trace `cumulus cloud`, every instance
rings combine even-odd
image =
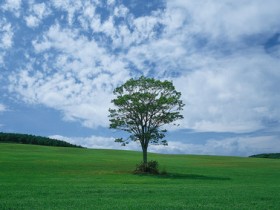
[[[52,0],[52,5],[56,8],[61,10],[67,12],[68,18],[68,24],[72,25],[73,23],[73,19],[76,13],[80,11],[83,7],[87,7],[87,5],[92,4],[98,4],[98,1],[92,1],[94,2],[88,1],[76,1],[66,0],[62,1]]]
[[[39,23],[39,19],[37,17],[30,15],[25,18],[26,24],[30,27],[34,27],[38,25]]]
[[[10,90],[17,93],[24,100],[30,103],[39,103],[61,111],[65,120],[77,120],[89,127],[108,126],[107,113],[112,97],[112,89],[132,76],[141,75],[153,76],[157,78],[173,80],[177,88],[182,92],[182,96],[186,105],[184,112],[185,118],[180,128],[188,128],[200,131],[247,132],[265,128],[264,121],[279,121],[280,117],[279,74],[278,68],[280,64],[278,52],[278,46],[272,46],[269,52],[263,47],[265,41],[279,31],[278,25],[280,5],[277,0],[270,0],[265,4],[258,0],[234,1],[191,1],[175,0],[166,2],[166,8],[155,10],[148,14],[137,16],[124,4],[108,1],[108,4],[96,1],[51,1],[50,8],[67,13],[67,23],[64,23],[61,17],[57,18],[46,30],[41,32],[35,39],[31,40],[36,60],[30,57],[27,65],[10,77]],[[34,26],[38,25],[36,18],[43,19],[47,6],[43,3],[33,10],[33,14],[26,18],[27,24]],[[100,14],[100,10],[105,10],[104,14]]]
[[[28,13],[29,15],[25,17],[25,20],[28,27],[36,27],[40,24],[43,19],[44,18],[48,16],[51,13],[49,8],[48,7],[45,3],[41,3],[37,4],[35,3],[30,5],[29,11]]]
[[[20,0],[5,0],[3,5],[2,6],[3,9],[9,11],[13,12],[14,15],[18,17],[20,16],[20,9],[22,1]]]
[[[186,119],[184,120],[185,126],[196,130],[205,131],[222,131],[245,132],[257,130],[264,127],[263,120],[276,120],[280,118],[280,111],[278,107],[280,100],[280,96],[277,90],[280,75],[276,69],[280,64],[279,60],[272,58],[261,50],[256,49],[254,52],[244,52],[239,55],[229,56],[225,59],[222,59],[218,62],[210,62],[209,65],[202,66],[203,70],[194,71],[174,80],[175,85],[183,92],[183,97],[186,102],[186,106],[184,112]]]
[[[158,146],[152,146],[150,151],[155,152],[163,153],[184,154],[200,154],[217,155],[221,155],[236,156],[234,155],[243,156],[247,156],[255,154],[266,153],[272,153],[279,152],[280,146],[280,141],[278,137],[274,136],[260,136],[256,137],[239,137],[231,138],[220,140],[209,140],[204,144],[187,144],[182,142],[176,141],[170,141],[168,147]]]
[[[186,23],[189,27],[188,31],[192,33],[203,34],[212,38],[235,40],[239,40],[241,37],[250,35],[259,34],[273,33],[279,30],[278,22],[280,6],[278,0],[268,0],[265,5],[262,0],[234,0],[236,1],[226,0],[222,2],[218,2],[213,0],[207,1],[200,0],[194,1],[174,0],[176,1],[167,1],[169,13],[171,17],[173,13],[179,11],[182,17],[177,22],[183,22],[182,20],[188,21]]]
[[[175,84],[182,92],[182,96],[187,105],[184,112],[185,118],[183,122],[183,127],[190,128],[200,131],[219,131],[246,132],[260,129],[264,127],[263,120],[279,120],[279,105],[280,101],[278,89],[278,83],[280,75],[277,69],[280,63],[275,49],[275,57],[270,56],[263,47],[262,42],[279,30],[277,26],[278,12],[279,5],[275,0],[263,8],[261,2],[251,1],[242,2],[236,1],[215,2],[211,1],[204,2],[200,1],[191,2],[181,1],[168,1],[166,11],[160,23],[164,23],[164,32],[161,38],[140,46],[131,47],[127,56],[139,69],[150,69],[151,63],[157,67],[156,75],[166,76],[174,80]],[[262,36],[255,44],[248,44],[247,39],[252,39],[262,33]],[[174,78],[175,73],[180,73],[180,77]]]
[[[49,29],[42,40],[33,42],[34,47],[37,52],[41,53],[46,63],[52,62],[52,67],[39,71],[34,74],[30,74],[30,69],[23,69],[17,77],[12,76],[11,81],[17,84],[11,87],[13,91],[16,91],[22,95],[25,95],[25,101],[33,103],[40,103],[56,109],[60,110],[65,114],[64,119],[69,120],[81,120],[86,127],[107,126],[107,117],[108,105],[112,97],[112,88],[125,79],[129,79],[129,75],[122,62],[118,61],[114,55],[106,54],[105,50],[97,45],[95,41],[89,41],[85,36],[79,36],[75,30],[66,29],[61,29],[59,25],[55,25]],[[61,52],[54,61],[49,59],[50,49],[55,49]],[[48,71],[54,71],[50,75]],[[118,70],[123,68],[123,72]]]
[[[7,23],[2,23],[1,26],[1,38],[0,47],[6,49],[11,47],[12,45],[12,41],[13,33],[12,31],[11,24]]]
[[[163,146],[149,145],[148,151],[154,153],[177,154],[195,154],[208,155],[247,156],[255,154],[266,153],[272,153],[279,152],[280,146],[280,141],[278,137],[272,136],[260,136],[258,137],[242,137],[230,138],[222,140],[209,140],[204,144],[195,144],[185,143],[182,141],[170,141],[168,146]],[[124,147],[119,144],[114,142],[114,138],[110,137],[95,136],[85,137],[68,137],[57,135],[53,135],[49,137],[51,138],[58,139],[74,144],[83,146],[88,148],[103,149],[111,149],[128,150],[141,151],[141,147],[140,144],[133,142]]]
[[[4,105],[0,103],[0,112],[3,112],[7,110],[5,105]]]
[[[0,64],[4,63],[4,60],[3,60],[7,50],[12,47],[13,43],[13,39],[14,33],[11,25],[5,18],[1,20],[0,21]]]
[[[93,136],[87,137],[67,137],[59,135],[51,135],[53,136],[48,136],[51,138],[61,140],[68,142],[72,144],[80,145],[87,148],[102,149],[109,149],[128,150],[134,150],[138,151],[141,150],[140,145],[134,142],[124,147],[122,146],[118,143],[114,142],[114,138],[112,137]]]

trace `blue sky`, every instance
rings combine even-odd
[[[130,78],[143,75],[163,80],[171,80],[177,89],[182,92],[182,98],[186,105],[183,113],[185,118],[180,123],[180,127],[169,127],[168,139],[169,147],[151,146],[148,151],[164,153],[227,155],[245,156],[259,153],[280,151],[280,12],[280,4],[278,0],[228,0],[221,1],[155,0],[74,0],[52,0],[48,1],[30,0],[1,0],[0,8],[0,131],[32,134],[53,137],[92,148],[106,148],[140,150],[139,144],[131,144],[123,148],[112,140],[124,133],[108,130],[108,113],[113,89]]]

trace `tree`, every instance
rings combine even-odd
[[[162,145],[167,145],[167,141],[163,139],[167,130],[162,128],[164,125],[169,124],[184,117],[180,113],[184,105],[180,99],[181,93],[176,91],[171,81],[162,81],[151,78],[143,77],[143,76],[137,79],[131,79],[115,89],[113,93],[117,97],[111,101],[114,104],[115,108],[109,110],[110,129],[119,129],[127,132],[131,135],[125,140],[121,138],[116,139],[115,142],[120,142],[124,146],[131,141],[139,141],[141,145],[143,153],[143,161],[144,165],[147,165],[147,151],[149,144]]]

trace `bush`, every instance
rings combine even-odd
[[[136,169],[135,169],[134,173],[139,174],[143,173],[154,174],[159,174],[159,165],[157,161],[152,161],[154,160],[147,162],[147,164],[144,164],[144,162],[140,162],[142,163],[136,165]]]

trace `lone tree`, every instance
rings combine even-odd
[[[131,141],[139,141],[141,145],[143,153],[143,162],[146,167],[147,165],[147,150],[149,144],[160,145],[167,145],[167,141],[162,139],[165,137],[166,129],[163,129],[162,126],[183,118],[180,112],[183,108],[184,104],[180,99],[181,93],[176,91],[171,81],[162,81],[151,78],[141,77],[136,79],[131,79],[115,89],[113,93],[117,97],[111,101],[114,104],[115,108],[109,110],[110,128],[115,129],[119,129],[127,132],[131,135],[125,140],[121,138],[116,139],[115,142],[120,142],[124,146]]]

